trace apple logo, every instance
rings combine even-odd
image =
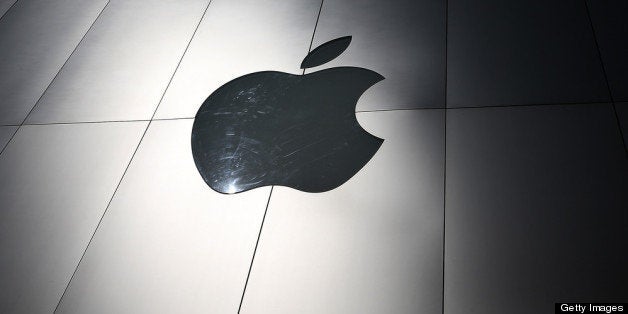
[[[369,161],[384,141],[368,133],[359,124],[355,115],[355,107],[360,96],[370,87],[385,78],[374,71],[357,67],[335,67],[303,75],[297,75],[273,71],[256,72],[239,77],[225,84],[212,93],[202,104],[195,117],[191,138],[193,159],[200,174],[206,183],[217,192],[231,194],[269,185],[280,185],[306,192],[323,192],[331,190],[345,183]],[[301,65],[302,70],[326,63],[341,54],[350,45],[351,35],[332,40],[316,48],[308,54]]]

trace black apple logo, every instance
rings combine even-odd
[[[217,89],[204,102],[196,114],[191,137],[193,157],[197,168],[206,183],[217,192],[230,194],[270,185],[281,185],[307,192],[325,192],[340,186],[358,172],[372,157],[384,141],[368,133],[358,124],[355,114],[355,106],[360,96],[371,86],[385,78],[371,70],[355,67],[336,67],[304,75],[300,75],[271,71],[256,72],[236,78]],[[314,67],[330,61],[342,53],[349,45],[352,37],[348,36],[330,41],[318,47],[308,54],[301,65],[302,69]]]

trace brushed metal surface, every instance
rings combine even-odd
[[[324,193],[305,193],[283,187],[274,188],[241,313],[421,313],[434,314],[441,313],[443,220],[444,114],[441,110],[358,113],[358,120],[367,131],[385,140],[377,154],[359,173],[337,189]]]
[[[0,124],[20,124],[26,117],[28,113],[62,66],[107,2],[106,0],[85,1],[81,0],[58,0],[53,1],[39,0],[20,1],[0,19],[0,56],[0,120]]]
[[[537,0],[531,1],[511,1],[489,0],[482,1],[450,0],[448,4],[448,31],[447,100],[450,107],[590,102],[605,102],[610,100],[584,1]]]
[[[0,158],[0,242],[0,313],[52,313],[68,282],[106,206],[114,191],[146,125],[146,123],[127,123],[27,126],[20,129]]]
[[[210,94],[224,84],[240,76],[254,72],[268,70],[280,71],[295,74],[303,72],[299,69],[302,60],[307,55],[321,0],[274,1],[270,0],[213,0],[201,25],[167,92],[156,114],[156,118],[169,118],[194,117],[199,107]]]
[[[16,1],[17,0],[0,0],[0,18],[7,12]]]
[[[399,109],[418,108],[445,108],[445,1],[431,0],[397,0],[389,1],[367,0],[360,1],[346,0],[326,0],[323,5],[314,40],[313,48],[329,40],[343,36],[353,36],[351,45],[340,57],[318,68],[308,69],[306,73],[334,66],[355,66],[370,69],[383,75],[386,79],[365,93],[358,103],[357,110]]]
[[[19,127],[15,126],[0,126],[0,151],[2,151],[5,146],[9,141],[17,129]]]
[[[606,302],[623,300],[628,294],[628,255],[625,249],[628,244],[627,230],[628,188],[628,163],[611,106],[607,104],[568,106],[546,106],[452,110],[448,113],[447,154],[445,304],[447,314],[469,313],[470,308],[489,314],[503,313],[506,308],[511,313],[552,313],[554,302]]]
[[[267,186],[236,195],[224,195],[213,191],[202,180],[195,167],[190,148],[191,120],[153,121],[104,219],[57,312],[66,313],[236,313],[270,190]]]
[[[75,53],[63,69],[27,120],[29,123],[104,121],[150,119],[207,5],[209,0],[172,1],[150,0],[132,0],[130,1],[114,1],[109,4]]]

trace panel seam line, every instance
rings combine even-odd
[[[68,62],[77,50],[86,37],[107,7],[111,1],[107,1],[107,2],[100,11],[90,26],[87,30],[83,35],[77,44],[66,59],[55,75],[51,80],[30,110],[18,126],[18,128],[13,134],[0,153],[0,156],[8,146],[11,143],[21,127],[24,126],[28,118],[34,110],[41,100],[45,94],[47,92]]]
[[[597,51],[599,60],[609,96],[611,101],[613,111],[623,146],[626,158],[628,159],[628,148],[626,144],[626,140],[623,133],[620,119],[617,110],[613,94],[608,77],[605,66],[602,56],[601,49],[597,37],[591,15],[587,0],[583,0],[588,19],[589,21],[592,34]]]
[[[267,201],[266,207],[263,215],[254,249],[251,260],[246,278],[245,283],[241,297],[237,313],[239,314],[241,310],[246,291],[248,284],[254,261],[260,240],[264,224],[267,214],[271,198],[273,192],[274,186],[271,187]]]
[[[17,0],[13,2],[11,6],[7,9],[1,17],[0,15],[0,22],[4,16],[6,16],[17,3],[20,0]]]
[[[99,220],[72,274],[52,314],[56,313],[74,278],[90,246],[94,239],[96,234],[116,195],[134,159],[149,128],[153,118],[172,80],[194,37],[209,7],[211,0],[209,0],[207,5],[187,45],[162,95],[157,106],[156,107],[151,118],[148,122],[121,176]]]

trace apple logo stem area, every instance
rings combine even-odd
[[[273,71],[256,72],[239,77],[225,84],[212,93],[203,103],[195,116],[191,139],[193,157],[197,168],[204,181],[215,191],[230,194],[270,185],[280,185],[308,192],[325,192],[342,185],[358,172],[372,157],[384,141],[366,132],[359,124],[355,115],[355,107],[360,96],[369,88],[385,78],[374,71],[357,67],[336,67],[302,75],[297,75]],[[347,36],[330,41],[314,49],[306,56],[301,65],[303,69],[321,65],[340,55],[350,45],[351,37]]]

